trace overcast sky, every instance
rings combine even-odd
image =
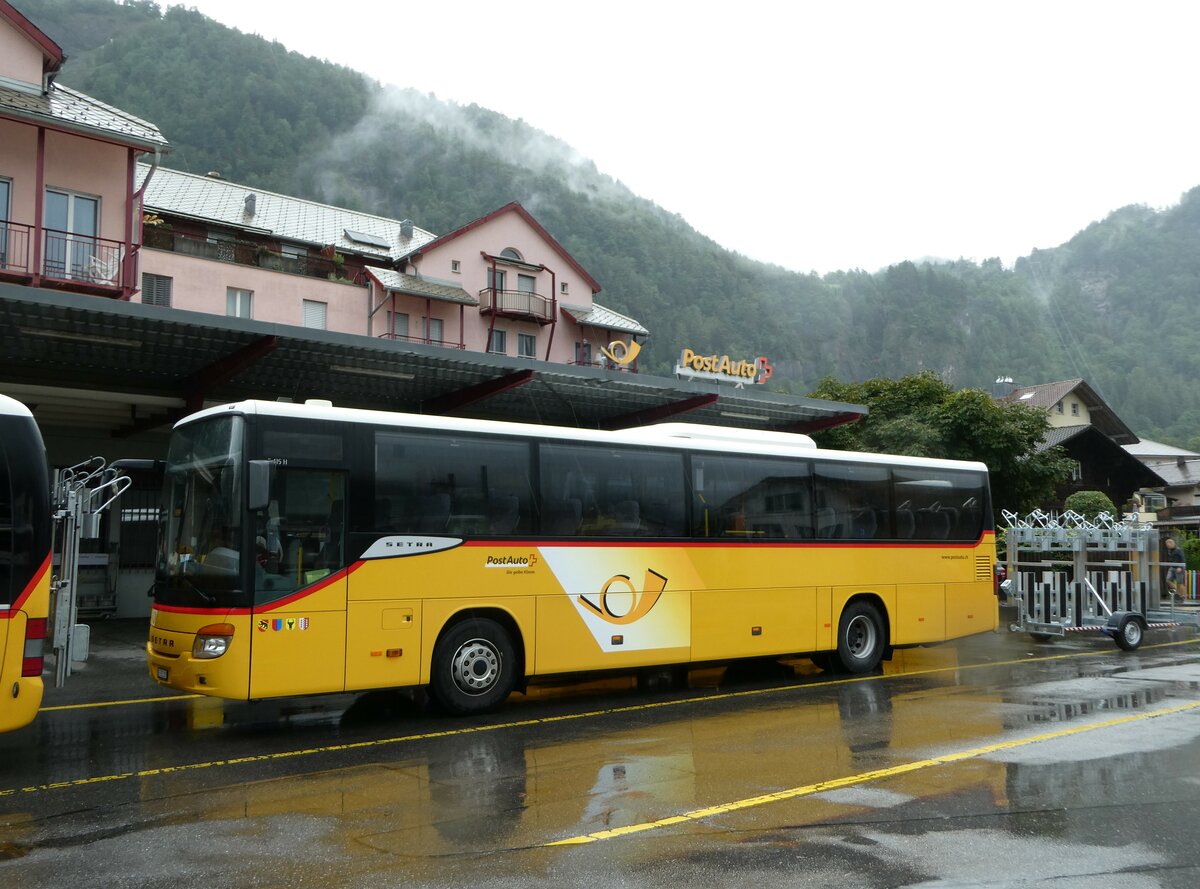
[[[351,67],[383,83],[413,88],[462,105],[474,103],[524,121],[568,143],[634,192],[677,214],[726,248],[795,270],[875,269],[903,259],[1000,257],[1008,265],[1034,248],[1054,247],[1113,210],[1131,203],[1167,208],[1200,181],[1195,38],[1200,31],[1200,4],[1181,2],[1062,2],[783,0],[609,0],[603,3],[531,0],[407,4],[393,0],[344,0],[318,7],[287,0],[192,0],[186,4],[225,24],[281,42],[290,49]]]

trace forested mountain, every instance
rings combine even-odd
[[[653,333],[644,353],[651,372],[668,373],[682,345],[736,355],[769,355],[776,368],[773,386],[806,394],[826,375],[849,381],[935,370],[953,386],[986,388],[1002,373],[1024,385],[1083,376],[1139,435],[1200,448],[1200,388],[1190,385],[1199,362],[1190,346],[1200,328],[1194,306],[1200,287],[1200,188],[1167,211],[1122,208],[1054,250],[1038,251],[1006,270],[999,261],[901,264],[879,271],[850,270],[821,277],[796,273],[728,252],[675,215],[633,194],[551,135],[477,106],[461,107],[409,90],[381,86],[348,69],[298,55],[277,44],[224,27],[189,9],[107,0],[15,0],[19,10],[61,44],[69,57],[60,81],[156,123],[173,146],[164,164],[193,172],[216,170],[235,181],[398,218],[408,217],[435,233],[449,231],[516,199],[526,206],[604,287],[600,302],[641,320]]]

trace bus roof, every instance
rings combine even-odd
[[[0,394],[0,415],[20,416],[32,418],[33,414],[27,406],[13,398]]]
[[[304,403],[247,400],[208,408],[179,420],[175,428],[210,418],[232,414],[255,415],[403,427],[416,430],[507,435],[608,444],[631,444],[678,448],[689,450],[797,457],[801,451],[804,456],[867,463],[885,462],[891,465],[953,469],[986,472],[988,467],[981,462],[844,451],[822,450],[808,435],[674,422],[614,431],[606,431],[502,421],[336,407],[323,400],[314,400]]]

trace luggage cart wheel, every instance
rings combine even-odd
[[[1112,637],[1120,648],[1126,651],[1136,650],[1141,644],[1144,638],[1145,630],[1144,620],[1141,615],[1135,613],[1118,611],[1113,613],[1109,618],[1104,631]]]

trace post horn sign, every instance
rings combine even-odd
[[[746,383],[763,384],[773,376],[773,368],[766,356],[759,356],[754,359],[735,360],[728,355],[701,355],[688,348],[684,348],[675,370],[676,375],[694,378],[731,382],[741,385]]]
[[[641,347],[637,341],[632,339],[628,342],[617,340],[609,343],[607,347],[601,347],[600,352],[609,360],[619,366],[626,366],[631,364],[636,358],[640,351]]]

